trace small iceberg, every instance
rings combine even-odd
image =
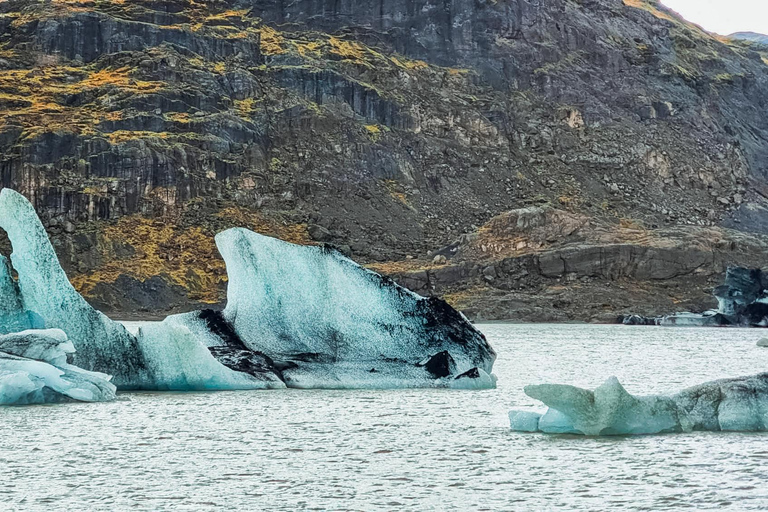
[[[683,312],[657,317],[646,317],[638,315],[628,315],[618,319],[625,325],[654,325],[668,327],[720,327],[725,326],[748,327],[768,327],[768,275],[760,269],[752,269],[741,267],[729,267],[726,272],[726,276],[724,284],[715,288],[713,294],[718,302],[718,309],[699,313]]]
[[[8,297],[8,310],[0,320],[0,329],[12,330],[41,326],[63,330],[76,350],[72,363],[85,370],[110,374],[119,390],[220,390],[281,388],[376,388],[439,387],[482,390],[496,386],[492,370],[496,355],[485,338],[463,315],[440,299],[422,297],[361,266],[329,247],[298,246],[236,227],[218,234],[214,240],[226,263],[229,280],[228,303],[224,311],[207,310],[168,317],[162,322],[144,327],[135,335],[90,306],[72,287],[31,204],[19,193],[7,188],[0,191],[0,226],[8,233],[13,249],[11,263],[19,278],[16,284],[5,261],[0,261],[0,293]]]
[[[109,382],[110,377],[104,374],[85,371],[68,363],[68,359],[76,350],[63,331],[55,329],[49,330],[31,330],[0,336],[0,405],[21,405],[78,401],[90,402],[115,400],[116,387]]]
[[[634,435],[689,432],[696,431],[768,431],[768,373],[748,377],[718,380],[692,387],[674,395],[636,396],[629,394],[614,376],[593,391],[566,385],[544,384],[524,387],[527,395],[542,402],[550,408],[543,415],[526,411],[510,411],[511,429],[522,432],[541,432],[551,434],[575,434],[593,436]]]

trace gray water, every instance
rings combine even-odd
[[[616,374],[631,393],[665,393],[716,378],[757,373],[768,369],[768,350],[754,346],[767,331],[571,325],[480,325],[499,354],[495,369],[499,388],[487,391],[414,390],[392,391],[264,391],[174,394],[125,393],[117,403],[75,404],[0,409],[0,509],[7,510],[669,510],[674,509],[763,510],[768,509],[768,434],[698,433],[649,437],[595,438],[512,433],[506,420],[509,409],[537,406],[521,392],[524,384],[544,382],[569,383],[592,388]]]

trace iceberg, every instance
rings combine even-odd
[[[23,196],[7,188],[0,192],[0,226],[8,233],[13,249],[11,264],[18,275],[17,285],[10,277],[0,282],[0,291],[16,295],[13,311],[35,320],[35,325],[62,330],[74,346],[73,364],[85,370],[111,374],[118,389],[168,390],[218,390],[283,388],[360,388],[443,387],[461,389],[483,389],[496,386],[492,370],[495,354],[485,338],[465,317],[440,299],[420,297],[390,280],[364,268],[330,247],[301,247],[236,227],[216,235],[216,244],[225,261],[229,277],[228,302],[224,312],[209,310],[171,316],[160,323],[143,327],[135,335],[90,306],[69,283],[33,207]]]
[[[298,246],[236,227],[216,235],[216,244],[226,263],[229,282],[227,306],[217,322],[236,335],[247,349],[267,354],[283,367],[280,371],[283,380],[292,387],[409,387],[415,385],[432,385],[459,386],[458,380],[481,380],[484,387],[493,385],[490,378],[495,354],[481,333],[462,315],[440,299],[422,297],[373,272],[362,267],[330,247]],[[474,369],[479,371],[464,375]]]
[[[114,322],[90,306],[72,286],[60,265],[46,232],[31,204],[20,194],[6,187],[0,194],[0,227],[6,231],[13,247],[11,262],[18,275],[18,286],[23,309],[42,319],[45,327],[62,329],[78,351],[74,355],[73,364],[86,370],[103,372],[114,376],[115,384],[123,388],[141,389],[149,380],[144,361],[136,340],[121,324]]]
[[[158,324],[153,324],[141,327],[137,337],[142,355],[153,381],[145,385],[145,389],[168,391],[239,390],[285,388],[284,383],[274,374],[268,371],[262,372],[256,371],[255,355],[251,351],[231,352],[225,354],[223,350],[217,350],[221,343],[219,338],[208,330],[204,320],[193,318],[194,314],[170,317]]]
[[[75,348],[62,330],[31,330],[0,336],[0,405],[22,405],[71,401],[82,401],[89,402],[114,400],[116,387],[109,382],[110,377],[101,373],[85,371],[68,363],[68,358],[75,352]]]
[[[637,396],[629,394],[614,376],[593,391],[566,385],[544,384],[524,387],[527,395],[542,402],[550,408],[543,415],[529,411],[510,411],[511,429],[522,432],[540,432],[552,434],[576,434],[594,436],[658,434],[700,431],[768,431],[768,373],[747,377],[718,380],[692,387],[673,395]]]

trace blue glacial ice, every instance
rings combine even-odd
[[[24,309],[18,287],[12,276],[9,263],[5,257],[0,254],[0,334],[5,334],[33,328],[40,328],[44,327],[42,319],[33,313]]]
[[[514,431],[556,434],[568,433],[595,436],[656,434],[698,431],[768,431],[768,373],[754,376],[714,381],[689,388],[673,395],[635,396],[628,393],[614,376],[593,391],[566,385],[544,384],[525,387],[525,393],[550,407],[543,415],[529,411],[510,411],[510,425]]]
[[[31,205],[19,194],[7,188],[0,192],[0,225],[8,234],[13,247],[11,262],[18,275],[17,310],[27,312],[39,324],[64,331],[76,349],[72,363],[84,369],[112,374],[119,389],[184,390],[258,389],[284,387],[313,388],[446,387],[476,390],[496,386],[492,372],[495,353],[483,336],[459,313],[439,299],[422,298],[328,248],[297,246],[238,228],[220,233],[215,239],[229,272],[228,304],[224,312],[204,311],[172,316],[158,324],[143,327],[136,336],[91,307],[71,286]],[[6,280],[5,287],[12,291],[14,282]]]
[[[68,363],[68,358],[75,352],[75,348],[63,331],[55,329],[48,330],[31,330],[0,336],[0,405],[21,405],[70,401],[109,401],[115,398],[115,386],[109,382],[110,377],[101,373],[85,371]]]
[[[153,380],[145,387],[155,390],[238,390],[284,388],[285,384],[271,371],[254,371],[253,367],[244,367],[237,371],[224,364],[215,349],[220,342],[219,338],[208,330],[205,321],[188,314],[169,317],[162,322],[141,327],[137,337],[143,357]],[[250,352],[243,357],[253,356]]]
[[[114,376],[114,383],[120,387],[140,388],[149,381],[149,377],[135,338],[129,334],[121,324],[114,322],[90,306],[71,285],[59,262],[47,235],[32,205],[20,194],[6,187],[0,194],[0,227],[6,231],[13,247],[11,262],[18,275],[18,283],[23,309],[41,318],[46,327],[62,329],[77,349],[72,363],[86,370],[103,372]]]
[[[228,302],[221,319],[248,349],[267,354],[283,367],[278,371],[288,386],[301,388],[446,386],[451,387],[493,387],[494,380],[491,375],[495,354],[483,336],[460,314],[441,300],[424,298],[357,264],[332,248],[295,245],[236,227],[216,235],[216,244],[226,263],[229,277]]]

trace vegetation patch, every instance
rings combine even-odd
[[[240,207],[231,207],[221,210],[216,216],[226,221],[232,227],[244,227],[258,233],[277,238],[296,244],[305,245],[310,245],[314,244],[307,231],[307,225],[302,223],[296,224],[285,223],[267,218],[260,213],[256,211]]]
[[[127,275],[142,282],[154,276],[163,274],[169,276],[172,282],[187,289],[190,299],[208,303],[219,302],[218,283],[227,279],[223,261],[219,258],[212,235],[197,227],[182,229],[170,223],[154,221],[138,215],[122,217],[115,223],[106,227],[99,236],[106,263],[94,272],[75,276],[71,283],[82,295],[89,296],[98,283],[114,283],[120,275]],[[116,245],[130,245],[135,252],[129,259],[118,258],[112,248]]]

